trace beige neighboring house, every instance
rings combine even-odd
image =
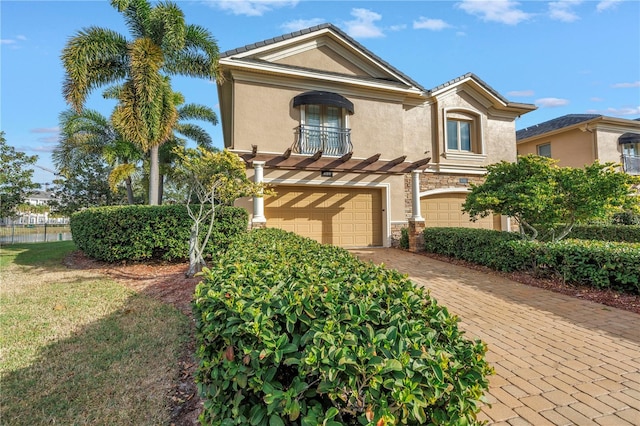
[[[473,223],[460,209],[471,184],[482,182],[486,165],[503,160],[516,161],[515,118],[536,108],[531,104],[511,103],[476,76],[469,73],[429,90],[381,59],[335,26],[324,24],[221,53],[219,63],[224,79],[218,88],[225,147],[241,156],[247,163],[247,176],[274,186],[277,196],[239,200],[238,204],[250,210],[252,227],[278,227],[328,243],[345,247],[388,246],[398,238],[401,228],[410,225],[479,227],[506,230],[508,221],[491,217]]]
[[[559,166],[580,167],[591,164],[597,159],[602,163],[613,162],[622,164],[622,169],[627,173],[640,176],[640,119],[633,120],[593,114],[571,114],[556,118],[518,131],[516,132],[518,155],[535,154],[557,159]]]

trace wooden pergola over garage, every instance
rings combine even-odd
[[[383,215],[385,210],[383,200],[383,190],[378,187],[346,186],[338,185],[326,186],[283,184],[276,186],[277,196],[264,198],[254,196],[252,225],[275,227],[298,233],[321,242],[346,247],[379,246],[383,245]],[[264,169],[268,169],[387,175],[402,175],[413,172],[416,176],[423,171],[419,168],[429,163],[430,157],[408,163],[405,156],[390,160],[380,160],[381,154],[377,154],[365,159],[354,159],[351,152],[340,157],[323,157],[321,150],[310,156],[297,155],[288,150],[282,154],[259,153],[255,145],[253,151],[239,154],[249,166],[254,169],[254,178],[256,182],[262,182]]]

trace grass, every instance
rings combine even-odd
[[[0,249],[2,284],[0,291],[0,381],[0,423],[16,425],[54,424],[167,424],[169,420],[168,401],[173,382],[178,374],[178,359],[189,330],[189,319],[174,308],[133,292],[120,284],[90,271],[68,270],[60,263],[64,256],[75,248],[72,242],[57,242],[13,245]]]

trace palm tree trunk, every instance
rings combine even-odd
[[[160,174],[159,176],[159,180],[158,199],[159,204],[162,205],[163,199],[164,179],[165,175],[164,174]]]
[[[158,205],[159,203],[158,197],[159,193],[159,145],[153,145],[150,150],[150,162],[149,185],[149,205]]]
[[[127,198],[129,206],[134,204],[134,199],[132,186],[132,182],[130,176],[127,176],[125,180],[126,189],[127,193]]]

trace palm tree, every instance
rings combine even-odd
[[[126,186],[128,203],[133,205],[134,201],[131,176],[136,171],[136,164],[143,159],[143,154],[136,145],[126,140],[115,128],[111,121],[95,110],[86,109],[79,113],[72,110],[67,110],[60,114],[61,138],[53,153],[53,158],[55,163],[62,175],[68,175],[76,169],[81,158],[87,155],[93,155],[102,158],[111,168],[109,176],[109,185],[112,190],[124,179]]]
[[[150,152],[149,204],[158,204],[159,169],[158,156],[159,146],[168,141],[179,115],[172,99],[173,94],[167,75],[180,75],[218,80],[220,76],[217,60],[219,52],[215,39],[204,27],[185,24],[183,12],[173,2],[163,2],[153,6],[146,0],[111,0],[111,5],[123,14],[132,36],[132,41],[112,30],[96,27],[90,27],[82,30],[69,40],[62,53],[62,59],[66,72],[63,93],[68,103],[78,112],[82,110],[87,96],[96,88],[115,83],[122,84],[118,108],[111,120],[125,138],[137,144],[146,152]]]
[[[92,154],[100,156],[112,167],[109,177],[109,184],[113,191],[123,180],[126,184],[128,204],[134,204],[132,181],[131,177],[137,169],[136,164],[143,160],[144,155],[136,145],[126,140],[116,128],[115,124],[98,112],[90,109],[85,109],[80,114],[70,109],[60,114],[61,139],[54,152],[54,157],[57,167],[64,173],[71,171],[79,155]],[[178,117],[171,130],[171,135],[165,144],[160,149],[160,162],[165,174],[170,172],[175,156],[172,152],[174,147],[186,145],[186,140],[177,136],[179,134],[195,142],[198,146],[210,149],[212,144],[211,136],[201,127],[186,120],[194,120],[206,121],[216,126],[218,122],[215,112],[207,106],[196,104],[185,104],[176,109]],[[120,92],[120,88],[114,86],[105,92],[105,97],[111,98]],[[180,104],[185,100],[180,93],[174,93],[172,102]],[[162,201],[163,178],[160,174],[158,200]]]

